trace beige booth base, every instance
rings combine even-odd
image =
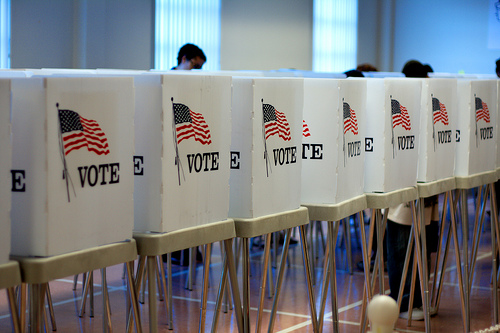
[[[456,189],[456,181],[455,177],[446,178],[446,179],[430,182],[423,182],[417,184],[418,192],[418,196],[421,198],[425,198],[443,193]]]
[[[140,256],[138,272],[136,278],[139,288],[140,282],[144,277],[144,270],[140,268],[145,266],[148,276],[154,278],[148,278],[148,295],[156,295],[156,285],[155,280],[158,275],[164,290],[168,290],[168,328],[173,330],[172,279],[168,278],[168,287],[164,274],[158,274],[157,269],[157,260],[161,261],[160,255],[203,245],[207,245],[204,260],[202,295],[200,313],[200,331],[204,330],[207,312],[207,303],[208,279],[210,260],[205,259],[210,257],[212,243],[224,241],[225,254],[229,260],[225,260],[224,270],[229,270],[238,326],[241,327],[241,313],[236,273],[232,251],[232,239],[236,237],[234,222],[231,218],[223,221],[215,222],[165,233],[134,233],[133,237],[137,243],[137,249]],[[158,332],[158,323],[156,299],[152,296],[149,300],[149,311],[150,332]],[[168,260],[167,268],[169,278],[171,275],[171,264]],[[193,266],[190,265],[190,270],[187,281],[191,281]],[[220,307],[218,304],[214,313],[214,321],[219,312]]]
[[[22,281],[29,284],[39,284],[48,282],[53,280],[115,265],[122,263],[133,261],[137,259],[137,250],[135,240],[131,239],[123,242],[115,243],[82,250],[60,255],[48,257],[22,257],[12,256],[11,259],[18,261],[20,265]]]
[[[407,188],[401,189],[385,193],[365,193],[366,197],[367,203],[368,208],[377,209],[383,209],[395,206],[399,204],[404,203],[418,199],[418,191],[417,187],[409,187]]]
[[[490,171],[463,177],[455,177],[456,181],[456,189],[469,189],[496,182],[499,178],[498,177],[497,169],[493,171]]]
[[[134,238],[137,243],[138,254],[142,256],[156,256],[176,251],[198,246],[234,238],[236,236],[235,231],[234,223],[232,219],[222,221],[188,228],[166,233],[134,233]]]
[[[12,321],[13,329],[14,333],[22,332],[20,322],[19,315],[17,309],[16,298],[14,290],[14,287],[21,284],[21,277],[20,270],[18,262],[14,261],[10,261],[0,265],[0,289],[7,289],[7,294],[10,312]]]
[[[137,249],[135,240],[131,239],[122,242],[114,243],[59,255],[48,257],[31,257],[13,256],[10,258],[19,262],[22,282],[31,285],[30,294],[32,304],[30,307],[30,326],[33,331],[42,331],[45,296],[48,286],[48,282],[56,279],[101,269],[105,280],[105,272],[104,268],[119,264],[126,263],[129,294],[133,311],[133,316],[136,330],[140,333],[141,329],[138,303],[136,297],[136,290],[132,279],[133,261],[137,259]],[[111,322],[109,319],[109,300],[107,296],[107,290],[105,287],[103,293],[103,308],[108,308],[103,313],[103,321],[104,331],[111,330]],[[20,313],[22,317],[26,311],[25,307],[26,303],[22,300]],[[23,318],[19,322],[24,323]]]
[[[10,288],[21,284],[21,277],[20,270],[18,262],[14,261],[8,261],[10,262],[0,265],[0,289]]]
[[[303,203],[302,206],[307,208],[309,213],[309,219],[316,221],[338,221],[345,218],[357,213],[367,208],[367,201],[365,195],[362,195],[342,202],[337,204],[317,204]]]
[[[300,207],[297,209],[255,218],[234,218],[234,222],[236,231],[236,236],[242,238],[249,238],[261,236],[267,234],[292,228],[304,225],[309,223],[308,209],[305,207]]]

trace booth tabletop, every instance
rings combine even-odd
[[[236,233],[236,237],[246,238],[257,237],[263,235],[304,225],[309,223],[308,209],[305,207],[300,207],[297,209],[255,218],[234,218]]]
[[[18,261],[10,261],[6,263],[1,265],[0,266],[0,289],[10,288],[21,284],[21,275]]]
[[[109,244],[72,252],[65,254],[46,257],[27,257],[11,256],[11,259],[19,262],[21,272],[22,282],[30,284],[39,284],[48,282],[53,280],[115,265],[135,260],[137,259],[137,249],[135,240],[131,239],[122,242]]]
[[[426,182],[418,183],[417,186],[418,190],[418,194],[420,198],[426,198],[431,196],[436,195],[449,191],[456,189],[456,181],[455,177],[452,177],[440,180],[431,182]]]
[[[396,205],[418,199],[418,192],[417,187],[408,187],[406,188],[397,190],[389,192],[383,193],[366,193],[367,207],[373,209],[382,209],[396,206]]]
[[[198,246],[233,238],[236,236],[234,222],[231,218],[226,220],[207,224],[164,233],[134,233],[134,238],[137,243],[138,254],[142,256],[156,256],[176,251]]]
[[[499,178],[498,177],[497,170],[492,170],[494,171],[489,171],[468,176],[462,177],[456,177],[456,189],[469,189],[484,185],[489,184],[496,182]]]
[[[315,204],[303,203],[302,206],[307,208],[309,213],[309,219],[315,221],[338,221],[342,219],[350,216],[363,210],[367,208],[367,204],[366,195],[363,194],[354,198],[335,204]]]

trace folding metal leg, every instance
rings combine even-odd
[[[269,267],[269,258],[271,238],[271,233],[265,235],[265,244],[263,258],[264,258],[263,267],[262,277],[261,282],[259,296],[259,303],[257,315],[256,328],[256,332],[260,332],[261,328],[264,298],[266,287],[267,275]],[[272,284],[272,280],[270,280],[270,284]]]
[[[154,256],[147,256],[147,264],[148,286],[148,294],[149,316],[149,328],[151,333],[156,333],[158,330],[157,306],[156,305],[156,289],[155,272],[156,260]]]
[[[232,292],[232,296],[234,304],[234,309],[235,309],[238,328],[238,332],[244,332],[243,322],[244,324],[243,318],[240,295],[237,278],[236,267],[234,258],[232,250],[232,239],[224,240],[225,251],[227,258],[228,270],[230,283]]]
[[[51,296],[50,288],[49,283],[47,283],[46,288],[46,293],[47,301],[49,309],[49,313],[51,322],[52,331],[57,331],[56,321],[55,318],[53,304]]]
[[[222,298],[224,297],[227,284],[228,267],[227,262],[227,257],[225,253],[223,256],[223,262],[222,267],[221,278],[218,291],[215,305],[214,316],[212,323],[212,327],[211,332],[213,333],[217,332],[218,321],[222,303]],[[221,249],[222,251],[222,247],[221,245]]]
[[[336,269],[335,258],[335,251],[336,239],[338,234],[339,222],[336,223],[332,222],[328,222],[328,239],[330,250],[329,259],[329,263],[330,269],[328,273],[330,278],[330,283],[332,311],[333,329],[334,332],[339,332],[338,308],[337,299]]]
[[[248,238],[241,238],[242,254],[242,259],[243,289],[243,333],[250,333],[250,301],[249,278],[249,267],[250,263],[248,243]]]
[[[300,228],[301,242],[304,266],[308,288],[308,293],[310,305],[311,317],[314,332],[317,332],[317,321],[314,297],[311,275],[309,265],[310,260],[308,254],[306,236],[303,224]],[[281,260],[281,262],[278,274],[275,296],[274,297],[272,310],[270,316],[270,320],[268,332],[272,332],[273,330],[277,310],[277,306],[280,294],[283,279],[290,239],[291,229],[287,229],[286,231]]]
[[[470,303],[469,282],[468,278],[469,274],[469,264],[468,255],[469,251],[468,246],[468,226],[469,228],[468,218],[467,190],[461,190],[461,209],[462,233],[463,253],[464,257],[463,264],[463,272],[464,280],[463,278],[464,296],[465,318],[465,331],[468,332],[470,331]]]
[[[277,310],[277,306],[281,290],[285,267],[286,267],[286,258],[288,251],[290,239],[291,229],[287,229],[285,237],[279,269],[278,276],[276,284],[276,289],[273,301],[273,305],[270,317],[270,320],[268,332],[272,332],[274,327],[274,323],[276,315]]]
[[[12,322],[13,332],[18,333],[22,332],[21,331],[21,326],[17,309],[16,300],[14,289],[14,287],[9,287],[11,288],[7,288],[7,292],[9,307]]]
[[[210,263],[212,244],[210,243],[205,245],[204,265],[203,268],[203,285],[200,312],[199,331],[200,333],[205,331],[206,314],[207,306],[207,298],[209,279],[209,273]]]
[[[423,308],[425,316],[425,322],[426,332],[431,332],[430,319],[429,287],[429,278],[427,261],[426,230],[425,226],[424,205],[423,199],[418,199],[419,207],[419,217],[416,216],[415,204],[412,200],[411,207],[414,213],[414,222],[416,221],[419,226],[420,244],[418,244],[418,237],[415,237],[416,241],[417,257],[420,256],[420,261],[416,261],[421,265],[420,274],[420,281],[422,294],[422,298]]]

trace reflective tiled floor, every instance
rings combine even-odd
[[[50,286],[58,332],[102,332],[102,299],[100,271],[95,271],[94,276],[94,317],[90,316],[89,301],[84,315],[81,319],[78,314],[82,300],[82,286],[80,275],[77,289],[73,291],[73,276],[50,282]],[[291,245],[289,258],[279,304],[279,309],[274,328],[274,332],[313,332],[309,314],[307,292],[300,245]],[[340,332],[359,332],[359,327],[364,278],[363,272],[357,269],[356,264],[361,258],[360,243],[356,228],[351,224],[354,269],[351,275],[348,270],[345,247],[340,235],[336,252],[337,264],[337,281],[340,327]],[[188,271],[187,267],[173,265],[172,279],[173,285],[173,332],[198,332],[202,281],[202,265],[198,264],[196,268],[196,276],[192,291],[186,289]],[[491,262],[490,223],[486,217],[483,229],[471,296],[471,332],[491,326]],[[463,332],[457,276],[452,245],[438,315],[431,319],[431,332]],[[113,331],[125,332],[126,290],[122,264],[107,269],[107,279],[111,306]],[[251,306],[252,332],[254,331],[261,275],[262,249],[256,240],[251,249]],[[221,271],[220,244],[214,244],[210,274],[209,301],[205,331],[210,331],[213,316],[213,312]],[[320,306],[319,296],[323,274],[323,255],[322,244],[318,243],[314,257],[315,267],[314,271],[316,308]],[[217,332],[238,332],[233,309],[229,309],[227,313],[221,312]],[[0,294],[0,332],[11,332],[10,318],[7,306],[6,294],[4,290]],[[396,332],[421,332],[425,330],[424,322],[413,321],[409,327],[405,320],[399,319],[396,324]],[[165,302],[158,300],[158,331],[163,332],[169,331],[167,325],[167,312]],[[324,332],[333,332],[330,297],[328,295],[324,319]],[[149,331],[147,296],[146,302],[141,305],[141,318],[144,331]],[[265,309],[263,322],[266,332],[272,303],[271,298],[266,297],[264,305]],[[241,289],[241,267],[238,271]],[[326,221],[322,224],[326,231]],[[385,284],[387,289],[388,282],[386,277]]]

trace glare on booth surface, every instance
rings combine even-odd
[[[0,68],[10,68],[10,0],[0,0]]]

